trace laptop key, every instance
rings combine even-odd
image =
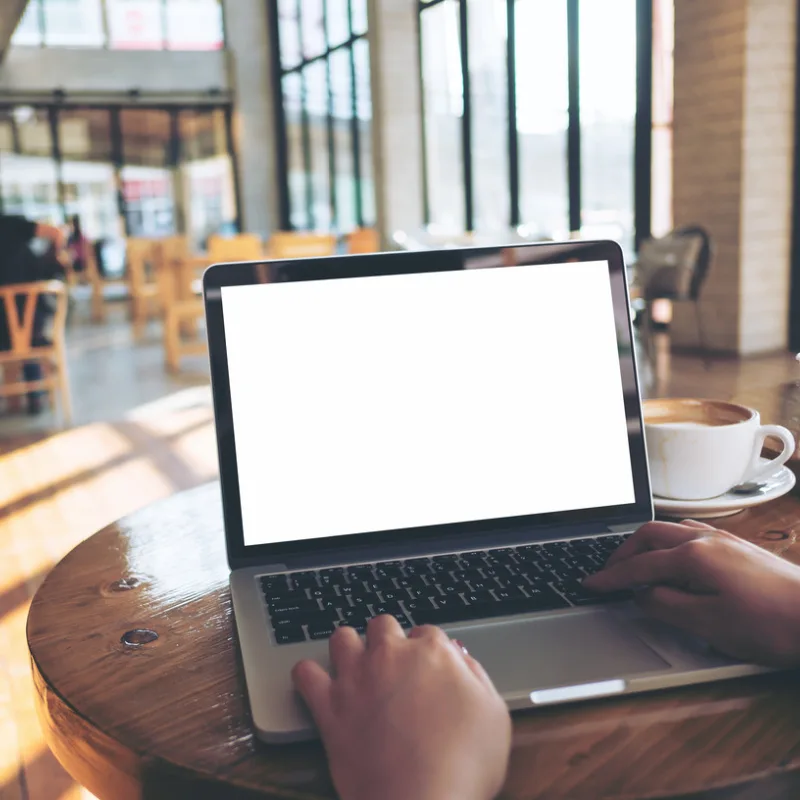
[[[309,599],[284,602],[280,600],[273,601],[268,604],[270,615],[281,616],[305,613],[312,613],[320,610],[320,607],[316,600]]]
[[[333,621],[312,623],[307,626],[309,638],[313,640],[322,639],[326,639],[333,635],[336,628],[336,626]]]
[[[263,593],[268,603],[280,601],[287,603],[297,600],[305,600],[309,599],[306,589],[286,589],[285,591],[265,590]]]
[[[265,592],[270,591],[278,594],[282,592],[289,591],[289,586],[287,576],[283,574],[275,575],[263,576],[259,579],[263,591]]]
[[[281,628],[275,631],[275,636],[277,644],[288,644],[301,642],[306,640],[306,638],[302,628],[299,624],[292,627]]]
[[[289,577],[290,577],[295,588],[315,588],[319,586],[316,573],[313,571],[306,571],[291,573]]]
[[[399,602],[395,600],[388,600],[390,601],[379,602],[372,604],[372,609],[375,616],[386,614],[393,615],[397,613],[403,613],[403,610]]]

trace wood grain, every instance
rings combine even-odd
[[[217,484],[210,484],[165,500],[101,531],[74,549],[49,575],[33,601],[28,624],[28,637],[46,739],[66,768],[102,800],[141,797],[204,797],[333,798],[322,749],[315,744],[268,748],[255,740],[250,730],[244,685],[235,642]],[[510,770],[503,797],[512,800],[555,798],[586,800],[677,797],[767,797],[770,785],[800,793],[800,683],[791,673],[518,714]],[[729,530],[800,563],[800,497],[792,495],[724,521]],[[120,638],[131,629],[155,630],[159,638],[138,647],[125,646]]]

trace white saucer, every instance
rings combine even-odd
[[[785,495],[795,486],[796,478],[792,471],[784,466],[766,481],[765,487],[755,495],[740,495],[728,493],[714,498],[694,501],[669,499],[653,496],[655,511],[662,516],[684,519],[702,519],[734,515],[747,508],[760,505]],[[765,464],[768,459],[761,459]]]

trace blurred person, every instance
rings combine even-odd
[[[67,251],[72,263],[72,267],[74,271],[80,273],[85,271],[89,253],[89,249],[93,245],[83,233],[79,215],[74,215],[70,220],[70,232],[67,241]]]
[[[66,240],[62,230],[53,225],[31,221],[22,216],[0,215],[0,285],[4,286],[45,280],[66,278],[63,262]],[[55,311],[51,298],[40,297],[35,310],[33,328],[33,346],[45,346],[50,343],[45,333]],[[0,308],[0,351],[6,351],[12,348],[5,307]],[[42,379],[41,364],[27,361],[23,366],[23,377],[28,383]],[[35,414],[41,412],[43,392],[37,391],[28,393],[28,412]],[[31,248],[36,239],[45,242],[48,246],[43,253],[38,254]],[[24,298],[18,298],[18,309],[21,314],[24,304]]]
[[[313,660],[298,662],[293,673],[294,685],[312,714],[327,754],[333,783],[342,800],[491,800],[498,795],[505,778],[511,743],[510,715],[488,676],[459,642],[452,641],[442,630],[425,625],[406,633],[392,616],[371,619],[364,640],[352,628],[340,627],[329,641],[331,673]],[[696,521],[680,523],[655,522],[644,525],[613,554],[604,568],[585,580],[585,586],[601,593],[632,589],[639,604],[650,615],[707,640],[716,649],[730,656],[778,668],[800,667],[800,567],[726,532]]]

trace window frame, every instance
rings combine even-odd
[[[313,175],[309,128],[310,122],[306,92],[306,71],[309,66],[324,63],[326,71],[327,105],[324,121],[327,143],[329,194],[331,230],[342,233],[340,211],[341,200],[337,189],[335,127],[331,56],[340,51],[348,52],[350,72],[350,107],[349,130],[355,189],[355,217],[357,227],[363,228],[375,222],[366,218],[362,134],[358,112],[359,90],[355,51],[357,41],[368,41],[368,29],[358,34],[354,28],[353,0],[347,0],[348,37],[333,46],[330,40],[328,18],[328,0],[322,0],[324,43],[324,51],[309,58],[303,52],[304,33],[301,0],[296,0],[297,30],[300,46],[300,61],[287,68],[281,62],[280,18],[278,0],[268,0],[270,42],[277,135],[276,151],[279,198],[279,221],[282,230],[315,230],[319,228],[314,209]],[[304,202],[305,220],[303,225],[293,225],[289,165],[288,128],[285,111],[284,78],[293,74],[299,75],[301,83],[300,116],[305,192]]]
[[[636,0],[637,51],[636,56],[636,113],[634,127],[634,236],[635,246],[651,235],[652,151],[652,81],[653,21],[652,0]],[[568,96],[567,158],[569,229],[578,232],[582,226],[580,76],[580,42],[579,19],[581,0],[565,0],[567,8]],[[516,0],[506,0],[507,27],[508,33],[506,66],[507,92],[509,227],[516,228],[521,224],[520,198],[521,191],[516,93]],[[464,194],[464,231],[474,231],[474,185],[472,173],[472,123],[468,41],[469,19],[468,0],[456,0],[459,6],[459,28],[463,90],[462,139]],[[420,83],[423,79],[422,14],[446,0],[417,0],[418,22],[417,27]],[[426,149],[423,145],[422,173],[423,181],[423,219],[426,226],[432,222]],[[421,131],[423,142],[427,142],[425,94],[423,89],[420,93]]]

